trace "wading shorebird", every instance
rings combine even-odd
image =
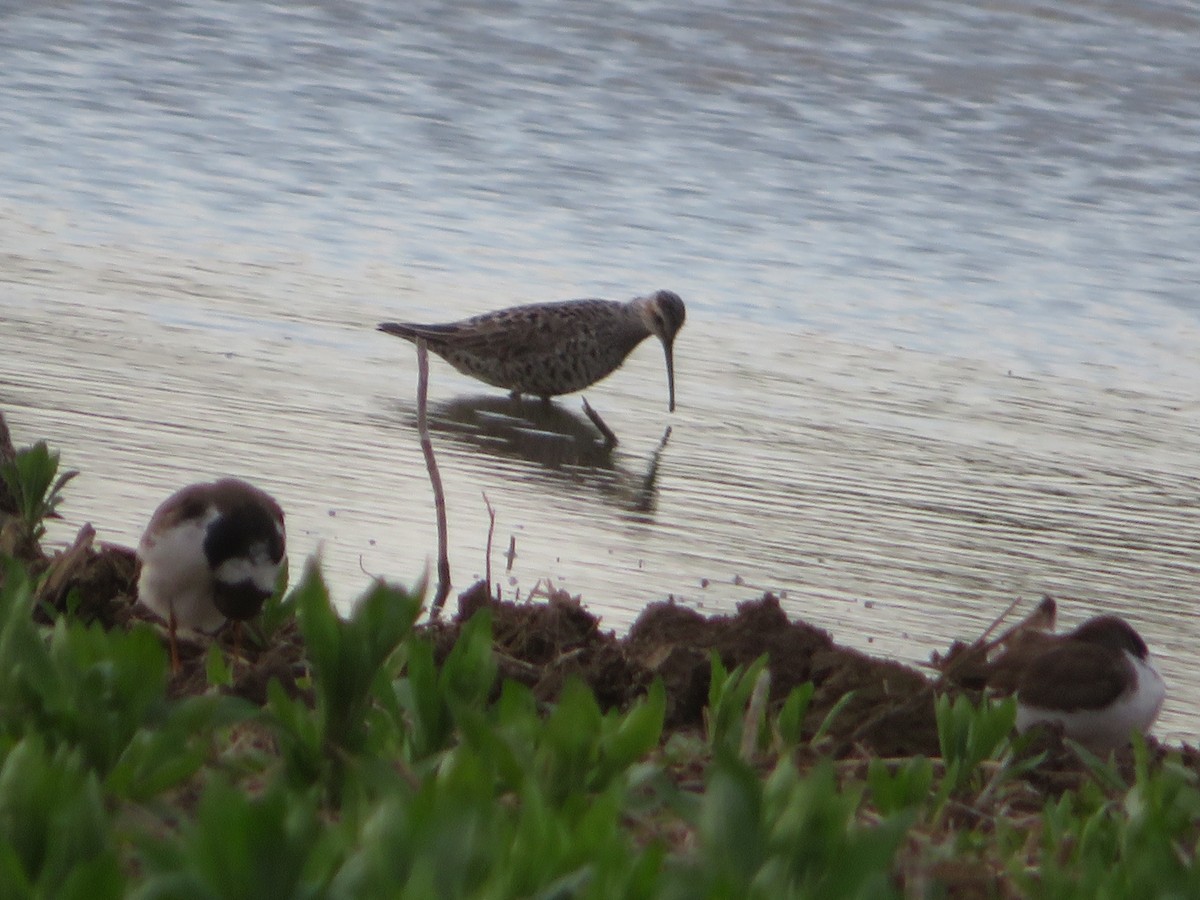
[[[425,340],[429,350],[443,358],[459,371],[496,387],[508,389],[515,398],[527,393],[543,399],[579,391],[603,379],[617,369],[633,349],[653,334],[663,343],[669,387],[669,410],[674,411],[673,343],[685,320],[685,306],[678,294],[661,290],[626,302],[592,299],[533,304],[494,311],[453,323],[426,325],[388,322],[379,324],[378,330],[412,341]]]
[[[1165,696],[1165,684],[1151,659],[1144,640],[1125,620],[1115,616],[1101,616],[1084,622],[1073,631],[1060,635],[1046,635],[1046,645],[1024,666],[1017,684],[1017,730],[1023,732],[1036,725],[1047,724],[1060,726],[1064,735],[1101,754],[1128,744],[1132,732],[1146,733],[1157,717]]]
[[[167,621],[172,668],[176,673],[181,668],[175,632],[180,628],[212,634],[229,618],[238,622],[255,617],[273,592],[285,551],[286,536],[282,509],[270,495],[242,480],[228,477],[214,482],[193,484],[178,491],[157,507],[136,551],[143,565],[138,583],[138,601]]]

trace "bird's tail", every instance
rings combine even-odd
[[[392,335],[412,341],[422,338],[430,342],[435,342],[451,333],[454,327],[450,325],[421,325],[409,323],[384,322],[377,325],[377,330]]]

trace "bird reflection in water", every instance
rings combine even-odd
[[[605,498],[615,502],[636,520],[648,520],[655,511],[660,457],[667,444],[672,429],[667,427],[660,442],[650,456],[643,472],[631,471],[620,463],[611,440],[597,436],[596,427],[585,417],[556,404],[491,395],[477,395],[457,398],[431,407],[429,415],[430,428],[474,449],[500,458],[525,460],[551,470],[567,473],[576,481],[595,487]]]

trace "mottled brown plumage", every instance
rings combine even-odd
[[[379,330],[414,342],[423,338],[429,350],[445,359],[459,371],[517,395],[528,394],[546,398],[581,390],[611,374],[637,345],[654,334],[664,346],[669,386],[669,408],[674,411],[673,342],[685,319],[685,305],[676,293],[662,290],[627,302],[592,299],[526,305],[495,311],[447,324],[380,323]]]

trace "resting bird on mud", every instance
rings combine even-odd
[[[1145,733],[1155,721],[1165,696],[1165,684],[1153,663],[1144,640],[1127,622],[1115,616],[1101,616],[1089,620],[1064,635],[1043,635],[1038,649],[1021,669],[1017,686],[1017,730],[1023,732],[1036,725],[1047,724],[1060,727],[1064,736],[1078,741],[1094,751],[1102,753],[1128,744],[1132,732]]]
[[[158,507],[140,541],[137,552],[142,564],[137,600],[167,621],[173,672],[181,668],[175,632],[180,628],[212,634],[228,620],[240,621],[255,617],[272,593],[284,558],[286,541],[283,511],[270,495],[242,480],[226,478],[214,482],[193,484],[176,492]]]
[[[378,330],[415,342],[423,338],[429,350],[445,359],[460,372],[509,391],[516,397],[525,394],[548,398],[581,390],[610,375],[643,340],[653,335],[664,344],[669,389],[669,410],[675,411],[673,343],[686,318],[683,300],[672,291],[663,290],[625,302],[587,299],[519,306],[486,313],[454,323],[426,325],[388,322],[379,324]]]

